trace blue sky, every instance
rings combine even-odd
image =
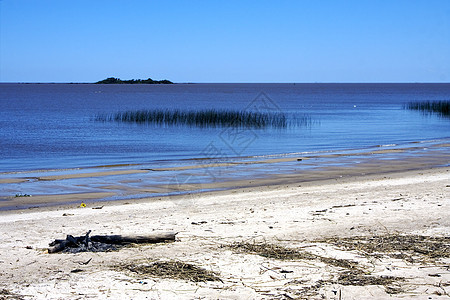
[[[57,0],[0,0],[0,82],[91,82],[113,76],[124,79],[139,78],[167,79],[177,82],[450,82],[450,0],[330,1],[212,1],[165,1],[79,0],[75,1]]]

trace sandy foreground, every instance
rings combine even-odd
[[[256,187],[220,192],[105,204],[90,204],[83,208],[78,205],[0,212],[0,299],[83,299],[87,298],[112,299],[387,299],[447,299],[450,294],[450,167],[425,170],[372,175],[267,187]],[[144,234],[172,231],[178,232],[176,241],[169,243],[134,245],[111,252],[60,253],[50,254],[45,250],[51,241],[65,238],[67,234],[77,236],[84,235],[89,229],[94,234]],[[175,266],[176,272],[165,277],[162,269],[157,275],[145,272],[145,266]],[[202,271],[215,281],[194,281]]]

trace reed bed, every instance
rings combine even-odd
[[[447,100],[443,101],[432,101],[410,102],[405,105],[405,109],[416,110],[426,113],[430,113],[435,114],[446,117],[450,117],[450,100]]]
[[[95,116],[95,121],[112,122],[116,122],[177,126],[206,127],[237,127],[260,128],[285,128],[293,126],[309,126],[312,122],[309,116],[294,117],[288,118],[284,113],[273,113],[246,111],[224,110],[216,110],[212,109],[204,110],[191,110],[185,111],[176,109],[170,110],[152,109],[154,110],[134,110],[119,112],[108,114],[99,114]]]

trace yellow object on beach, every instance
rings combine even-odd
[[[81,203],[80,206],[82,208],[86,207],[86,204],[85,203]]]

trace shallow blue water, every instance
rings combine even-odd
[[[243,156],[280,155],[294,153],[362,149],[378,145],[407,144],[411,142],[450,138],[450,119],[427,115],[403,109],[403,104],[410,101],[450,99],[450,84],[187,84],[165,85],[104,85],[82,84],[0,84],[0,172],[52,169],[59,169],[130,163],[157,166],[173,166],[185,164],[187,159],[199,158],[236,159]],[[94,122],[95,115],[101,113],[113,113],[117,111],[154,108],[203,109],[218,108],[242,110],[249,109],[279,111],[291,116],[310,116],[312,122],[309,126],[281,129],[252,129],[237,131],[231,128],[196,128]]]

